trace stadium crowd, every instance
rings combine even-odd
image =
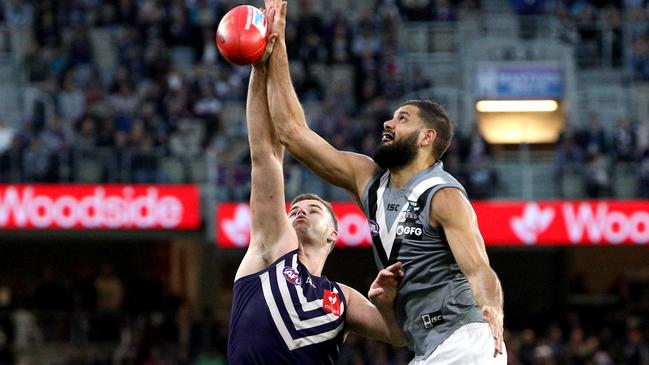
[[[166,289],[164,283],[152,277],[126,279],[109,264],[105,264],[95,273],[91,267],[82,267],[70,277],[65,277],[50,267],[43,267],[41,279],[30,283],[30,291],[14,291],[6,285],[0,286],[0,365],[39,364],[45,358],[31,350],[48,343],[59,345],[58,353],[49,353],[48,364],[69,364],[224,365],[231,290],[229,280],[224,280],[218,289],[220,294],[214,306],[201,309],[200,316],[193,318],[186,302]],[[571,301],[566,312],[549,323],[535,324],[530,327],[511,327],[505,333],[510,364],[539,365],[561,364],[572,365],[649,365],[649,352],[647,312],[649,301],[646,290],[637,290],[622,277],[614,278],[606,292],[597,293],[584,286],[577,274],[570,288]],[[412,355],[409,351],[351,335],[342,350],[338,365],[390,365],[407,364]]]
[[[0,182],[55,182],[64,181],[109,182],[187,182],[205,179],[205,169],[187,167],[210,153],[218,157],[219,190],[224,199],[245,200],[249,172],[242,105],[248,78],[248,68],[234,68],[219,57],[213,41],[213,30],[224,12],[241,1],[44,1],[6,0],[0,10],[0,22],[23,33],[22,69],[30,86],[48,96],[44,102],[37,102],[28,118],[17,127],[0,121]],[[479,8],[475,1],[377,1],[372,10],[353,14],[335,8],[329,12],[318,11],[311,1],[303,0],[297,3],[299,16],[292,16],[287,32],[294,82],[314,129],[337,147],[372,154],[382,122],[389,115],[391,106],[409,92],[429,88],[435,83],[422,73],[407,85],[397,31],[403,21],[455,21]],[[647,154],[647,125],[620,119],[623,129],[604,128],[597,144],[579,139],[575,153],[570,130],[557,146],[558,172],[575,163],[595,165],[602,176],[611,173],[611,161],[643,162],[638,174],[640,194],[646,194],[649,165]],[[474,198],[488,198],[499,178],[489,167],[489,147],[478,134],[457,135],[455,146],[446,158],[451,171],[457,173]],[[606,9],[622,12],[622,4],[561,3],[557,6],[559,17],[574,25],[584,8],[600,9],[597,16],[608,20]],[[626,3],[627,16],[646,20],[646,5]],[[312,178],[294,161],[286,170],[303,179]],[[635,22],[640,44],[646,36],[641,25],[649,22]],[[589,196],[607,196],[605,187],[599,192],[589,192]],[[619,138],[630,138],[628,144],[619,144]],[[588,167],[580,169],[589,177]],[[615,150],[624,145],[627,151]]]

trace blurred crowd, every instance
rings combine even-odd
[[[558,38],[575,48],[578,63],[580,67],[613,67],[626,69],[631,77],[641,80],[649,80],[649,3],[645,0],[561,0],[557,1],[535,0],[508,0],[511,7],[520,15],[555,14],[560,24]],[[539,28],[534,30],[530,35],[548,30]]]
[[[0,365],[108,365],[142,364],[147,365],[225,365],[231,288],[227,285],[220,285],[215,306],[192,310],[183,298],[171,293],[161,281],[152,277],[130,278],[117,273],[110,264],[105,264],[96,272],[89,268],[81,268],[68,280],[49,266],[43,269],[41,278],[30,285],[31,290],[13,291],[7,286],[0,286]],[[646,288],[630,284],[623,276],[615,277],[605,292],[590,291],[577,274],[569,286],[569,299],[565,312],[555,314],[550,322],[528,317],[528,323],[507,323],[505,337],[510,365],[649,365],[649,293]],[[406,365],[413,356],[408,350],[350,335],[341,350],[339,365]]]
[[[556,151],[555,174],[558,195],[562,197],[569,197],[572,193],[564,190],[564,177],[569,176],[579,176],[584,185],[584,190],[588,198],[606,198],[624,195],[615,189],[614,178],[622,176],[630,176],[636,179],[635,184],[631,181],[625,181],[624,188],[637,189],[631,194],[644,198],[649,198],[649,123],[637,124],[631,124],[625,117],[619,117],[615,123],[615,128],[609,132],[605,130],[598,115],[592,114],[588,124],[582,128],[567,129],[560,138]]]
[[[215,26],[225,12],[243,1],[189,0],[40,1],[4,0],[0,9],[0,29],[16,29],[24,41],[21,66],[32,92],[44,97],[35,98],[28,117],[18,127],[0,121],[0,182],[206,182],[206,165],[214,167],[221,199],[242,200],[248,199],[249,165],[243,108],[249,68],[232,66],[219,57],[213,38]],[[300,0],[289,15],[287,41],[294,84],[307,113],[310,125],[336,147],[373,155],[383,121],[390,117],[394,104],[402,101],[407,92],[430,89],[435,82],[419,71],[406,85],[404,59],[397,34],[404,21],[458,21],[481,6],[475,0],[365,0],[353,13],[336,6],[324,12],[322,3]],[[587,48],[586,32],[574,27],[597,18],[621,26],[621,19],[637,19],[626,23],[638,37],[638,51],[647,48],[647,4],[630,1],[623,3],[557,2],[556,11],[566,31],[562,39]],[[492,197],[499,178],[489,166],[491,149],[474,127],[470,133],[459,134],[446,160],[448,169],[457,174],[473,198]],[[323,184],[294,161],[287,162],[288,187],[315,186],[328,198],[347,198]],[[610,159],[639,162],[646,161],[642,151],[621,155],[608,146],[620,146],[617,140],[626,130],[615,129],[615,136],[607,136],[607,147],[597,151]],[[581,145],[578,159],[558,163],[558,172],[575,162],[598,166],[599,175],[606,170],[591,148]],[[571,137],[568,132],[558,144],[559,161],[571,155]],[[646,148],[646,131],[640,128],[630,135],[638,137],[636,150]],[[637,53],[639,73],[649,60],[649,54]],[[591,196],[606,196],[605,187],[601,193],[587,193]],[[647,171],[637,177],[645,182]]]

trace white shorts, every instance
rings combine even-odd
[[[427,357],[419,356],[415,357],[409,364],[410,365],[507,365],[507,357],[506,348],[503,346],[503,354],[493,357],[495,344],[491,330],[488,323],[477,322],[466,324],[459,328],[441,344],[437,348],[434,352]]]

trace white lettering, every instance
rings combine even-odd
[[[609,213],[607,217],[604,231],[604,235],[605,239],[613,244],[618,244],[623,242],[628,235],[629,231],[629,226],[627,218],[623,213],[614,211]]]
[[[632,242],[639,244],[645,244],[649,242],[649,213],[644,211],[640,211],[632,214],[629,220],[630,222],[630,237]]]
[[[575,243],[581,242],[584,234],[584,229],[588,230],[588,236],[591,242],[597,243],[601,241],[602,231],[606,217],[607,206],[605,203],[597,204],[597,214],[594,215],[590,204],[586,203],[583,203],[578,206],[578,211],[575,215],[572,204],[566,202],[562,208],[565,222],[570,242]]]
[[[184,208],[182,203],[177,197],[170,195],[160,196],[158,189],[154,187],[148,188],[145,193],[136,194],[132,187],[125,187],[116,194],[106,196],[105,189],[100,186],[93,189],[92,193],[79,197],[67,194],[64,189],[62,194],[45,194],[36,192],[37,187],[27,186],[20,191],[18,187],[8,186],[4,191],[0,190],[0,227],[14,226],[19,228],[29,226],[37,228],[54,228],[58,227],[66,229],[79,226],[83,228],[151,228],[155,227],[168,228],[177,227],[182,221]]]
[[[609,206],[605,203],[594,204],[584,203],[580,203],[576,210],[570,202],[563,205],[563,211],[566,228],[570,242],[577,243],[585,241],[595,243],[599,243],[603,241],[607,243],[618,244],[628,241],[638,244],[645,244],[649,242],[649,213],[645,211],[639,211],[628,214],[620,211],[609,211]]]

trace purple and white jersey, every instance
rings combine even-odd
[[[238,279],[234,284],[228,343],[228,365],[279,364],[298,364],[302,365],[319,364],[334,364],[339,356],[340,347],[344,341],[344,325],[346,309],[346,301],[340,286],[323,276],[317,277],[310,274],[307,269],[298,259],[298,252],[294,250],[283,256],[264,270]]]

